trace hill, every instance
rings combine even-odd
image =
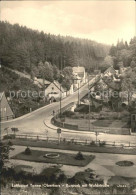
[[[98,68],[100,64],[108,53],[110,47],[106,45],[98,43],[94,41],[83,39],[75,38],[67,36],[66,37],[62,36],[57,36],[38,31],[32,30],[28,28],[17,24],[13,25],[7,22],[0,22],[0,46],[1,44],[0,51],[1,61],[4,66],[24,72],[23,71],[30,73],[33,69],[35,74],[39,62],[43,62],[47,61],[53,65],[56,65],[58,69],[64,68],[68,66],[84,66],[88,71],[92,71]]]
[[[48,104],[48,101],[44,101],[39,95],[35,96],[31,93],[39,94],[40,90],[41,90],[37,85],[33,84],[33,81],[27,78],[21,76],[13,71],[8,69],[4,67],[3,66],[0,70],[0,91],[2,92],[4,91],[6,96],[8,99],[10,106],[15,115],[15,117],[18,117],[25,114],[29,112],[45,105]]]

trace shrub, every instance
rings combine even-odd
[[[99,141],[99,146],[105,146],[106,142],[104,141],[100,142]]]
[[[94,142],[93,139],[90,143],[91,146],[96,146],[95,140]]]
[[[3,139],[15,139],[15,135],[13,134],[9,135],[7,135],[3,136]]]
[[[31,155],[31,151],[29,147],[28,146],[25,150],[25,154],[27,155]]]
[[[70,117],[75,114],[73,111],[69,111],[67,110],[63,112],[63,116]]]
[[[116,165],[121,166],[133,166],[135,164],[133,162],[129,161],[128,161],[124,160],[126,161],[120,161],[116,162]]]
[[[13,144],[10,140],[8,143],[9,146],[13,146]]]
[[[79,151],[75,157],[75,159],[80,160],[84,160],[83,154]]]

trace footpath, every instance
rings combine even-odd
[[[96,141],[96,139],[98,140],[107,142],[107,144],[112,145],[116,144],[116,146],[125,146],[130,148],[130,146],[135,147],[136,149],[136,136],[132,135],[126,135],[110,134],[102,132],[98,132],[98,133],[96,136],[96,132],[92,131],[86,131],[72,130],[64,128],[61,128],[62,136],[62,137],[69,138],[84,140]],[[56,133],[59,127],[56,126],[51,123],[52,115],[49,116],[49,117],[44,120],[44,122],[45,126],[48,131],[48,132],[52,132]],[[95,137],[97,136],[97,138]]]

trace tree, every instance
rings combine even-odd
[[[58,80],[60,77],[60,72],[56,65],[53,65],[53,78],[54,80]]]
[[[108,68],[112,66],[112,68],[114,63],[113,62],[113,58],[112,57],[108,55],[109,56],[106,56],[103,62],[100,67],[101,71],[103,72]]]
[[[44,85],[44,81],[45,79],[52,82],[53,80],[53,67],[50,63],[46,61],[45,63],[41,62],[38,63],[39,77],[40,77],[43,79],[43,83]]]
[[[110,49],[109,54],[111,56],[116,56],[117,50],[116,46],[112,45]]]
[[[125,73],[127,74],[122,78],[121,85],[121,87],[122,91],[126,91],[127,93],[127,97],[128,103],[129,105],[132,96],[132,92],[134,89],[133,80],[134,82],[135,78],[136,74],[135,76],[134,73],[130,72]]]
[[[71,67],[65,67],[62,72],[63,76],[61,82],[63,87],[65,87],[68,91],[70,89],[71,85],[73,82],[73,71]]]
[[[136,67],[136,63],[133,59],[130,64],[130,66],[132,69]]]
[[[9,157],[9,153],[10,149],[11,149],[9,145],[4,143],[0,142],[0,149],[1,153],[0,158],[0,172],[1,172],[3,168],[5,163],[8,159]]]
[[[16,132],[20,131],[17,129],[19,128],[11,128],[11,129],[14,133],[15,136]]]

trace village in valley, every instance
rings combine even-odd
[[[101,43],[103,40],[98,41],[88,38],[78,38],[74,36],[65,36],[54,33],[48,33],[37,28],[29,28],[18,23],[13,24],[4,20],[0,22],[0,122],[1,137],[0,146],[1,151],[0,160],[0,171],[1,193],[3,195],[79,195],[121,195],[136,194],[136,36],[131,36],[130,40],[120,38],[112,45],[112,41]],[[62,25],[68,25],[70,18],[74,16],[72,14]],[[61,12],[62,16],[65,12],[61,7]],[[43,8],[41,7],[40,14]]]

